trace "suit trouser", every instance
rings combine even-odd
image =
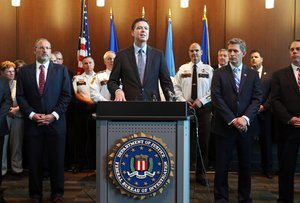
[[[15,117],[16,118],[8,117],[7,117],[9,132],[9,145],[11,161],[11,167],[14,172],[19,173],[23,171],[22,161],[23,155],[22,150],[23,152],[23,138],[24,126],[24,122],[23,118]]]
[[[4,140],[4,136],[0,136],[0,168],[2,168],[2,160],[3,148]],[[2,173],[0,173],[0,187],[2,183]],[[1,188],[0,191],[2,190]]]
[[[279,197],[278,202],[291,203],[294,201],[294,177],[297,161],[298,152],[300,144],[300,138],[298,137],[297,138],[285,140],[279,140],[278,145],[279,168],[279,175],[278,179],[279,189]],[[296,136],[300,135],[300,130],[298,130],[298,135]]]
[[[65,139],[65,133],[59,134],[56,129],[51,126],[51,124],[47,126],[37,126],[34,131],[31,127],[30,133],[28,134],[29,150],[29,196],[32,198],[42,198],[43,194],[43,158],[44,158],[43,154],[45,146],[47,145],[47,159],[49,167],[50,178],[51,192],[51,197],[59,196],[63,196],[64,190],[64,161]],[[63,117],[59,119],[64,119]]]
[[[216,170],[214,182],[214,194],[216,202],[229,202],[229,196],[228,173],[233,153],[235,147],[237,151],[238,160],[239,164],[238,177],[238,202],[252,202],[250,197],[251,185],[251,162],[252,136],[248,135],[244,137],[237,132],[226,136],[216,135],[215,139],[216,141]]]

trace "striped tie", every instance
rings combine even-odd
[[[234,77],[236,86],[237,92],[239,92],[240,79],[239,78],[239,71],[241,71],[237,68],[235,68],[233,69],[234,73]]]
[[[296,69],[298,70],[298,82],[297,80],[299,92],[300,92],[300,68]]]

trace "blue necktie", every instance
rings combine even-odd
[[[235,68],[233,69],[235,82],[236,86],[237,92],[239,92],[240,81],[239,76],[239,71],[241,71],[237,68]]]
[[[138,52],[138,58],[137,56],[138,60],[137,65],[140,79],[141,83],[143,83],[144,75],[145,68],[145,64],[143,56],[143,51],[141,48]]]

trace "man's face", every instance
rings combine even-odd
[[[55,53],[57,63],[59,64],[63,64],[63,58],[62,54],[58,53],[56,55]]]
[[[3,72],[3,76],[7,78],[9,79],[7,80],[13,80],[15,77],[15,68],[13,67],[8,67],[10,68],[6,68]]]
[[[229,60],[228,53],[227,51],[221,51],[219,52],[218,53],[218,64],[222,66],[223,66],[227,65]]]
[[[36,60],[40,63],[44,63],[50,60],[51,54],[51,44],[46,40],[41,40],[37,42],[35,46],[35,50],[34,52],[36,56]]]
[[[251,54],[250,57],[250,63],[251,67],[253,67],[257,69],[261,67],[263,60],[263,59],[258,52],[255,52]]]
[[[50,59],[53,63],[57,64],[57,59],[55,55],[53,54],[52,53]]]
[[[83,68],[86,73],[91,72],[94,70],[94,65],[95,67],[94,60],[92,58],[88,57],[89,58],[85,58],[82,62],[83,66]]]
[[[115,54],[111,53],[109,54],[105,57],[104,62],[106,66],[106,67],[108,70],[112,70],[114,60],[116,56]]]
[[[290,46],[290,57],[291,63],[299,67],[300,67],[300,42],[296,41],[294,41]]]
[[[141,44],[142,43],[147,42],[147,41],[149,37],[149,27],[148,23],[144,21],[139,21],[141,22],[137,22],[134,29],[131,33],[134,38],[134,40],[137,44]]]
[[[192,62],[195,64],[199,62],[200,62],[202,53],[201,47],[197,44],[193,43],[195,44],[192,44],[189,48],[189,56]]]
[[[246,52],[242,52],[240,48],[240,45],[238,44],[229,44],[228,47],[229,60],[232,65],[236,67],[240,66],[242,62],[243,57],[245,56]]]

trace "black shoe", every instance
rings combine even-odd
[[[209,184],[208,180],[205,175],[206,174],[196,174],[196,182],[202,185],[203,186],[209,186]]]
[[[264,171],[263,173],[266,178],[271,179],[272,179],[274,175],[273,172],[269,171]]]
[[[0,203],[6,203],[6,202],[3,196],[3,191],[0,191]]]

